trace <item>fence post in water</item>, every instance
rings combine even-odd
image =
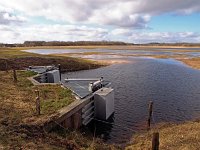
[[[36,96],[37,94],[36,101],[36,114],[39,115],[40,115],[40,102],[39,91],[37,90],[35,90]]]
[[[62,65],[58,64],[59,73],[60,77],[60,82],[61,80],[61,66]]]
[[[13,69],[13,80],[15,84],[17,81],[17,76],[16,71],[17,70]]]
[[[154,134],[153,132],[152,145],[152,150],[159,150],[159,134],[160,133],[156,132]]]
[[[152,115],[153,107],[153,103],[154,102],[150,101],[149,106],[149,110],[147,124],[147,128],[149,131],[150,128]]]

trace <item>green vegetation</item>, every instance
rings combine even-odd
[[[70,103],[74,101],[75,98],[73,97],[71,92],[69,89],[65,89],[58,85],[50,85],[34,86],[31,81],[28,80],[27,77],[30,77],[36,74],[36,73],[29,71],[17,71],[18,82],[14,84],[12,77],[12,71],[9,71],[8,73],[0,71],[1,78],[0,83],[0,87],[2,90],[0,95],[0,99],[2,103],[6,103],[8,101],[12,101],[13,107],[14,105],[14,110],[12,111],[19,111],[18,108],[20,108],[20,110],[29,111],[29,113],[24,115],[29,115],[29,117],[34,115],[34,112],[31,111],[34,110],[35,104],[35,96],[36,98],[35,90],[39,90],[40,92],[41,101],[42,105],[41,106],[42,114],[45,115],[55,112],[59,109],[70,104]],[[30,107],[23,107],[24,105],[28,106]]]
[[[60,137],[56,132],[48,133],[44,132],[44,130],[37,126],[31,125],[26,124],[30,122],[35,122],[44,120],[48,119],[49,115],[54,113],[61,108],[66,106],[73,102],[75,99],[72,95],[71,90],[65,89],[58,85],[53,85],[35,86],[26,78],[35,75],[35,73],[28,71],[17,71],[18,82],[16,83],[13,82],[13,73],[10,69],[23,69],[29,66],[34,65],[52,65],[61,64],[62,71],[71,71],[95,68],[101,67],[102,65],[92,61],[68,57],[56,56],[51,56],[34,54],[20,51],[27,48],[0,48],[0,70],[5,70],[0,72],[0,143],[0,148],[11,149],[81,149],[94,149],[101,147],[104,149],[110,149],[110,146],[106,145],[101,142],[96,141],[94,142],[92,137],[85,135],[78,131],[72,133],[71,131],[65,133],[65,137]],[[36,95],[35,90],[40,90],[41,106],[41,115],[36,117],[35,110],[35,101]],[[9,70],[7,74],[6,70]]]
[[[61,89],[59,85],[44,85],[46,86],[42,86],[38,87],[38,88],[40,92],[41,100],[41,113],[44,114],[49,113],[47,114],[54,113],[61,108],[68,105],[72,102],[74,101],[74,97],[72,95],[71,91],[67,89],[62,88]]]

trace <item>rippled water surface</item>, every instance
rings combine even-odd
[[[170,59],[155,59],[129,58],[132,63],[124,64],[117,64],[93,70],[82,71],[63,74],[62,78],[71,77],[75,78],[76,77],[84,78],[93,77],[100,77],[102,76],[106,79],[110,80],[115,90],[115,113],[110,122],[112,125],[102,123],[98,123],[96,128],[98,135],[102,135],[108,142],[123,143],[129,140],[135,131],[145,128],[148,111],[147,110],[149,101],[152,100],[154,103],[154,116],[155,122],[179,122],[193,119],[200,116],[200,71],[192,69],[184,65],[180,62]]]

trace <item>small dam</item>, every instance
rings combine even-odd
[[[67,88],[71,90],[76,99],[73,103],[59,110],[59,115],[55,118],[47,123],[46,122],[45,129],[50,130],[58,124],[60,124],[66,128],[72,128],[76,129],[82,126],[86,126],[89,123],[94,119],[107,120],[114,112],[114,90],[111,86],[111,82],[107,81],[102,77],[98,78],[66,78],[63,83],[61,80],[60,66],[57,67],[53,66],[30,66],[27,70],[36,72],[38,74],[30,79],[35,85],[50,84],[60,84],[63,88]]]

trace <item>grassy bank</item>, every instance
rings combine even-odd
[[[58,85],[51,85],[35,86],[26,78],[35,75],[35,73],[28,71],[17,71],[18,81],[17,83],[14,83],[12,77],[12,71],[7,72],[5,71],[0,71],[0,90],[1,88],[0,97],[0,149],[72,149],[76,150],[81,149],[110,149],[113,147],[102,143],[102,142],[97,139],[94,141],[92,136],[89,134],[84,134],[83,132],[75,131],[67,131],[61,128],[54,131],[50,133],[46,133],[40,126],[36,125],[29,125],[28,123],[36,122],[37,120],[41,120],[45,118],[54,113],[61,108],[68,105],[76,99],[72,95],[71,91],[67,89],[64,89]],[[36,116],[35,109],[35,98],[36,96],[35,91],[36,89],[40,91],[41,103],[41,116]]]
[[[175,125],[166,124],[158,125],[158,128],[150,130],[150,131],[144,133],[136,134],[133,138],[129,145],[126,148],[126,150],[146,150],[151,149],[152,138],[153,132],[159,132],[160,136],[160,146],[159,146],[161,150],[198,150],[200,145],[200,122],[198,121],[194,121],[192,122],[188,122],[181,124]]]
[[[56,104],[52,104],[51,106],[41,105],[42,117],[50,114],[62,107],[67,105],[75,99],[71,96],[71,92],[69,90],[61,88],[60,86],[42,86],[38,87],[34,86],[27,78],[36,74],[32,72],[21,71],[17,71],[18,81],[17,83],[14,83],[12,77],[12,71],[6,72],[0,71],[0,90],[1,88],[0,97],[0,119],[1,127],[0,125],[1,130],[0,143],[4,146],[8,146],[16,143],[17,144],[21,145],[23,141],[20,137],[12,135],[14,128],[19,127],[23,122],[26,118],[35,117],[35,98],[36,96],[34,91],[37,89],[41,91],[41,98],[42,104],[54,100]],[[6,132],[12,133],[10,135],[6,134]],[[13,144],[12,142],[13,139]]]
[[[17,71],[18,82],[14,84],[12,77],[12,71],[4,71],[14,69],[20,70],[32,65],[52,65],[61,64],[62,71],[72,71],[96,68],[103,66],[93,61],[91,61],[64,56],[55,56],[41,55],[20,51],[28,48],[1,48],[0,51],[0,122],[0,149],[75,149],[73,150],[82,149],[112,149],[113,147],[103,143],[97,139],[94,140],[90,134],[84,134],[84,132],[76,131],[67,131],[61,128],[50,133],[46,133],[41,127],[31,123],[34,122],[40,122],[48,118],[49,115],[55,114],[57,110],[72,103],[75,99],[72,95],[71,91],[67,89],[64,89],[58,85],[51,85],[35,86],[26,78],[36,74],[32,72],[22,71]],[[41,99],[41,115],[36,117],[35,106],[35,99],[36,97],[35,90],[39,90]]]

